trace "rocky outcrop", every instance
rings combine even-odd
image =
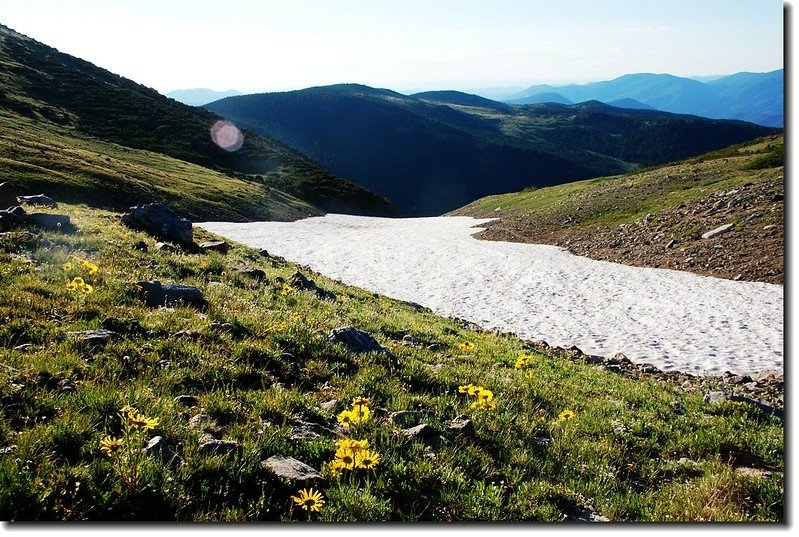
[[[139,296],[149,307],[157,307],[164,306],[169,307],[181,304],[192,306],[203,309],[207,306],[207,302],[204,297],[202,291],[198,288],[194,286],[178,284],[168,284],[164,285],[156,280],[151,281],[142,281],[135,284],[139,290]]]
[[[122,217],[122,223],[133,229],[144,231],[155,237],[187,245],[193,244],[193,231],[191,221],[178,215],[163,203],[153,203],[131,207]]]

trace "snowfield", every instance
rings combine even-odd
[[[487,328],[513,332],[526,339],[543,340],[551,345],[567,347],[575,345],[588,354],[610,357],[621,351],[634,362],[648,362],[664,370],[697,374],[752,373],[771,368],[783,369],[783,286],[773,284],[730,281],[671,270],[640,268],[575,256],[558,247],[477,240],[475,226],[491,220],[466,217],[387,219],[331,214],[289,223],[275,222],[240,223],[208,222],[194,225],[241,243],[266,250],[340,281],[401,300],[416,302],[439,314],[463,318]]]

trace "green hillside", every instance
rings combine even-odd
[[[561,245],[579,255],[642,266],[685,270],[723,278],[784,283],[784,221],[785,217],[784,136],[773,136],[728,148],[681,162],[631,173],[481,198],[449,214],[496,218],[479,237],[488,239]],[[735,227],[712,241],[701,237],[706,232],[728,223]]]
[[[0,519],[8,521],[102,520],[255,521],[534,521],[778,522],[784,520],[784,428],[779,418],[737,401],[704,402],[705,390],[731,391],[740,387],[721,378],[652,374],[618,360],[602,363],[584,355],[486,331],[308,273],[333,299],[288,284],[299,267],[235,244],[228,254],[158,250],[152,237],[122,227],[118,213],[62,204],[77,229],[73,234],[25,229],[0,235],[0,386]],[[198,286],[206,306],[149,307],[141,300],[136,282],[152,280]],[[364,330],[389,352],[357,352],[327,338],[333,329],[347,326]],[[290,456],[321,473],[311,483],[280,476],[263,464]],[[305,511],[291,499],[310,487],[324,503],[318,511]],[[357,398],[367,398],[368,419],[343,428]],[[367,442],[369,468],[363,457],[342,446],[345,439]],[[199,229],[197,241],[215,238]],[[82,331],[109,330],[89,337]]]
[[[212,143],[209,128],[220,118],[204,110],[184,105],[143,86],[37,42],[0,25],[0,112],[3,116],[3,135],[13,139],[15,128],[35,124],[46,141],[50,132],[64,144],[65,137],[76,136],[76,145],[83,145],[90,139],[164,155],[213,170],[204,175],[194,167],[194,181],[204,184],[210,190],[234,191],[241,186],[241,196],[250,198],[256,185],[280,189],[282,194],[266,192],[256,194],[254,200],[271,198],[273,205],[279,197],[295,196],[323,211],[348,212],[356,214],[388,214],[391,208],[386,200],[361,187],[330,174],[305,157],[278,142],[244,131],[244,145],[238,151],[228,152]],[[99,199],[106,203],[115,198],[115,191],[138,192],[139,187],[119,177],[106,177],[102,182],[93,184]],[[230,217],[255,219],[276,211],[257,208],[257,203],[246,203],[249,209],[232,213]],[[33,176],[17,175],[11,178],[22,186],[38,185],[47,180],[46,172]],[[219,176],[218,172],[231,176],[225,185],[214,185]],[[161,163],[153,162],[146,165],[170,173]],[[3,159],[15,160],[14,152],[0,154]],[[193,196],[203,199],[202,193],[196,187]],[[173,196],[181,197],[179,189],[173,188]],[[179,203],[188,206],[192,205],[187,198]],[[216,205],[215,214],[220,214],[221,205]],[[195,212],[206,210],[195,204]],[[120,198],[115,206],[127,202]],[[64,183],[63,176],[55,182]],[[293,210],[287,206],[285,215]]]
[[[569,105],[551,103],[513,106],[454,91],[430,92],[408,96],[393,91],[354,84],[343,84],[295,91],[229,97],[209,104],[204,107],[262,135],[273,137],[303,152],[328,169],[387,197],[403,216],[424,216],[441,214],[487,195],[517,191],[530,186],[548,186],[586,178],[610,175],[690,157],[780,131],[743,122],[716,120],[656,111],[615,108],[595,101]]]

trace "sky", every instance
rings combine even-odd
[[[586,83],[638,72],[668,73],[680,76],[726,75],[742,71],[765,72],[783,67],[783,2],[778,0],[389,0],[134,0],[0,0],[0,23],[37,40],[164,93],[186,88],[236,89],[243,92],[280,91],[337,83],[354,82],[403,91],[529,86],[538,83]]]

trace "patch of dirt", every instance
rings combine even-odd
[[[734,190],[713,192],[698,200],[649,214],[635,222],[607,228],[572,225],[568,218],[562,222],[527,220],[499,215],[499,219],[487,224],[485,230],[476,235],[479,239],[557,245],[577,255],[635,266],[673,269],[726,279],[784,284],[784,181],[782,175],[773,179],[748,183]],[[729,231],[707,238],[701,235],[728,224],[733,224]]]

